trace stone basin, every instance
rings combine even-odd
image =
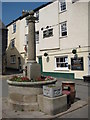
[[[55,77],[54,80],[43,81],[35,82],[19,82],[7,80],[8,86],[8,102],[10,107],[15,110],[18,110],[23,111],[21,110],[29,111],[33,111],[37,110],[35,111],[39,110],[38,97],[38,95],[43,94],[43,85],[46,85],[55,84],[57,80],[56,79]]]

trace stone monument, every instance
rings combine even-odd
[[[36,17],[34,17],[34,11],[30,11],[29,13],[28,11],[29,15],[26,19],[28,22],[28,58],[27,63],[25,63],[24,67],[27,68],[26,72],[27,70],[26,75],[24,70],[24,74],[23,75],[28,77],[28,78],[33,80],[36,79],[36,78],[41,76],[41,68],[40,64],[36,62],[36,49],[35,34],[35,23]]]

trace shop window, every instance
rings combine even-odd
[[[68,57],[66,56],[62,56],[64,57],[56,57],[55,59],[55,63],[56,69],[61,70],[67,70],[68,68]]]

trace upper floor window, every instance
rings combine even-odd
[[[36,19],[37,18],[38,21],[39,19],[39,11],[36,11],[35,14]]]
[[[17,32],[16,31],[16,23],[14,23],[13,26],[13,33]]]
[[[26,25],[24,26],[28,26],[28,20],[26,20]]]
[[[25,37],[25,45],[28,45],[28,34],[26,34]]]
[[[36,43],[39,43],[39,31],[35,32],[35,35]]]
[[[15,46],[15,38],[11,40],[11,48],[14,48]]]
[[[60,37],[67,36],[67,22],[66,21],[61,23],[60,24]]]
[[[68,57],[67,56],[64,56],[60,57],[56,57],[55,59],[55,63],[56,69],[62,70],[67,69],[68,69]]]
[[[43,38],[49,37],[53,36],[53,29],[50,29],[43,31]]]
[[[60,0],[60,10],[61,12],[66,10],[66,0]]]

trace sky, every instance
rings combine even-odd
[[[22,10],[26,10],[29,11],[34,9],[42,5],[42,4],[46,4],[46,2],[2,2],[2,20],[5,25],[9,24],[11,22],[15,19],[21,16],[22,14]]]

